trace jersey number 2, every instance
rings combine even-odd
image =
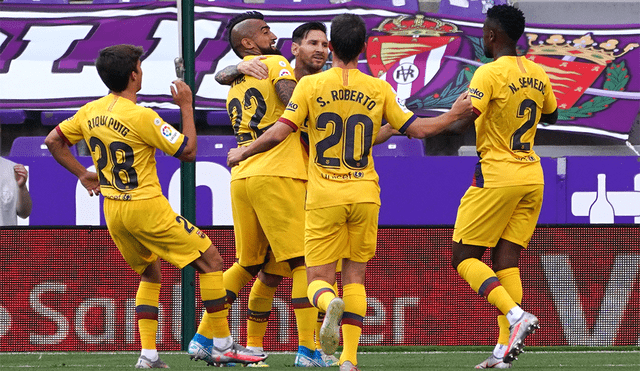
[[[534,126],[536,120],[537,112],[537,105],[533,100],[529,99],[524,99],[521,103],[518,109],[517,117],[520,118],[526,117],[528,115],[527,121],[520,127],[516,130],[512,136],[512,151],[531,151],[531,143],[527,142],[521,142],[521,139],[524,134]]]

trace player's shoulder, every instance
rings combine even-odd
[[[522,57],[523,63],[529,70],[534,70],[537,72],[542,73],[546,73],[542,65],[539,64],[534,61],[528,59],[524,57]]]
[[[291,68],[291,66],[289,62],[284,56],[278,55],[267,55],[262,61],[268,66],[279,66],[284,68],[288,67]]]

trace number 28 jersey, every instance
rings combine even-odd
[[[475,112],[480,116],[475,120],[477,152],[480,158],[475,170],[472,186],[489,188],[522,185],[544,184],[543,174],[538,155],[533,150],[534,139],[538,122],[542,114],[550,114],[556,110],[557,104],[550,80],[542,67],[524,57],[502,56],[496,60],[478,68],[470,82],[469,93]]]
[[[302,127],[307,119],[309,142],[309,179],[307,189],[307,209],[321,208],[354,203],[375,203],[380,205],[380,190],[371,152],[372,145],[380,129],[383,117],[396,129],[402,132],[415,120],[414,114],[398,103],[395,92],[387,82],[367,75],[356,69],[345,69],[334,67],[327,71],[303,77],[297,85],[281,120],[296,130]]]
[[[89,146],[94,164],[100,180],[101,193],[107,198],[126,201],[148,199],[162,195],[156,168],[155,154],[157,148],[176,157],[180,156],[187,142],[187,138],[161,119],[158,114],[151,109],[139,106],[128,99],[111,94],[86,104],[72,117],[56,126],[56,130],[69,145],[75,144],[84,138]]]

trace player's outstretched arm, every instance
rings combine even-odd
[[[473,106],[467,92],[465,92],[458,97],[449,111],[439,116],[430,118],[417,118],[406,130],[406,134],[411,137],[420,139],[434,136],[440,133],[450,126],[457,122],[468,126],[468,121],[473,122],[472,115],[474,115],[473,110]]]
[[[268,150],[274,147],[284,140],[293,130],[289,125],[279,120],[256,140],[248,146],[245,146],[231,149],[228,153],[227,165],[232,168],[240,162],[254,155]]]
[[[391,125],[387,123],[381,127],[377,135],[373,144],[376,145],[383,143],[388,140],[391,136],[401,134],[400,132],[394,129]]]
[[[215,80],[222,85],[229,85],[242,74],[254,77],[260,80],[268,78],[268,67],[261,61],[267,57],[263,56],[260,56],[247,61],[242,61],[236,65],[226,67],[215,75]]]
[[[90,196],[96,195],[100,195],[100,185],[97,173],[88,171],[73,155],[62,137],[58,133],[56,129],[53,129],[45,139],[45,143],[55,159],[59,163],[73,174],[80,180],[82,185],[86,188]]]

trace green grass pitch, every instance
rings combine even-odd
[[[359,357],[359,366],[362,371],[433,370],[471,370],[487,356],[492,348],[488,347],[363,347]],[[536,348],[531,347],[515,361],[513,369],[542,371],[551,370],[597,371],[602,370],[640,370],[640,347],[585,348],[553,347]],[[112,353],[100,352],[32,352],[28,353],[0,353],[0,370],[111,370],[132,369],[138,357],[138,352],[116,352]],[[197,369],[212,370],[202,361],[192,362],[185,352],[160,352],[162,359],[174,370],[193,370]],[[294,353],[273,353],[268,357],[269,370],[293,370]]]

